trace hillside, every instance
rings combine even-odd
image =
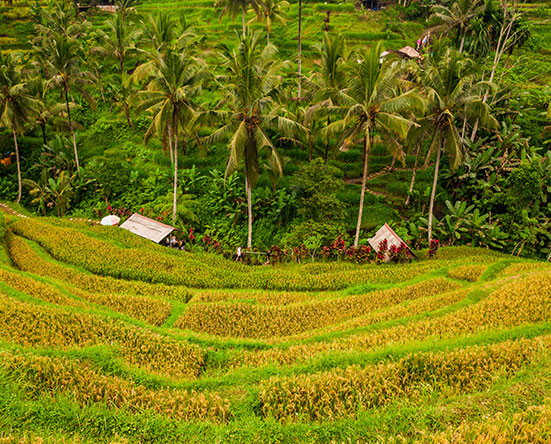
[[[421,251],[420,260],[410,264],[356,265],[344,262],[249,267],[212,254],[175,251],[138,238],[123,230],[54,218],[28,218],[0,212],[3,235],[0,274],[0,438],[3,443],[138,443],[219,443],[478,442],[515,442],[521,429],[526,442],[544,442],[551,432],[549,396],[551,377],[549,372],[551,271],[549,264],[504,256],[481,248],[443,247],[432,260]]]

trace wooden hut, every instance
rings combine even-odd
[[[135,213],[123,223],[120,227],[129,231],[137,235],[150,240],[154,242],[159,243],[177,229],[176,228]]]

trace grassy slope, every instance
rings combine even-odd
[[[70,280],[60,279],[47,264],[66,267],[51,257],[53,247],[45,242],[48,229],[33,233],[33,240],[10,235],[21,220],[8,215],[7,247],[15,263],[25,266],[22,245],[30,245],[43,262],[34,273],[17,271],[6,256],[1,256],[0,329],[0,435],[16,437],[30,434],[55,443],[54,437],[81,436],[83,442],[281,442],[372,442],[402,435],[406,442],[460,424],[477,424],[498,413],[504,414],[492,424],[506,428],[505,420],[528,406],[543,404],[550,385],[546,337],[551,331],[549,320],[549,287],[551,279],[549,265],[505,257],[477,249],[453,248],[441,250],[437,259],[413,265],[422,273],[411,273],[412,267],[400,265],[311,264],[249,270],[253,276],[259,273],[268,281],[283,273],[289,279],[315,277],[320,287],[332,288],[335,280],[366,276],[343,290],[310,292],[190,288],[192,299],[186,306],[151,285],[150,301],[166,301],[171,307],[163,325],[155,327],[128,309],[138,302],[127,293],[125,306],[113,304],[113,298],[91,303],[85,299],[80,278],[98,252],[85,249],[95,241],[118,248],[109,253],[124,259],[135,250],[154,259],[146,266],[155,271],[159,262],[173,263],[175,271],[194,263],[224,271],[231,283],[231,274],[240,273],[242,266],[213,257],[168,251],[118,231],[53,219],[40,221],[40,227],[68,227],[67,237],[79,240],[79,256],[71,255]],[[352,410],[335,411],[312,391],[310,409],[320,408],[318,420],[311,421],[306,410],[292,417],[269,410],[283,399],[286,413],[293,407],[292,399],[302,399],[301,384],[317,384],[335,400],[356,396],[337,389],[359,380],[353,371],[378,371],[385,366],[398,365],[412,355],[425,366],[438,357],[453,365],[455,351],[463,359],[464,350],[486,356],[481,362],[490,363],[490,368],[467,377],[466,381],[479,381],[475,388],[453,385],[446,376],[415,382],[421,367],[407,367],[413,382],[402,391],[394,388],[372,405],[356,401]],[[55,321],[41,331],[39,340],[33,328],[44,313],[53,313],[53,319],[68,319],[69,315],[138,330],[153,342],[156,335],[182,347],[196,347],[203,362],[198,377],[174,377],[175,354],[155,370],[139,357],[144,343],[109,342],[102,339],[83,341],[92,337],[90,323],[80,327],[80,338],[66,346],[59,345],[75,324],[65,324],[66,331],[60,334]],[[177,396],[192,396],[189,406],[200,401],[208,408],[176,416]],[[516,362],[519,352],[498,366],[502,354],[515,347],[535,351],[536,357]],[[267,332],[276,325],[288,332],[285,336],[256,335],[254,325]],[[322,314],[336,306],[340,315],[325,321]],[[10,329],[10,324],[24,323],[25,315],[35,320],[20,329]],[[349,378],[334,380],[333,374],[347,368]],[[502,347],[487,358],[490,348],[472,349],[473,345]],[[189,329],[177,329],[178,321],[187,315]],[[248,320],[244,330],[236,330],[240,315]],[[165,354],[149,350],[149,360],[153,362]],[[153,395],[149,405],[138,395],[144,391]],[[377,378],[372,377],[368,394],[377,389]],[[137,281],[120,281],[127,288]],[[97,398],[86,398],[87,392],[97,393]],[[352,393],[365,391],[360,383]],[[470,371],[467,363],[457,373]],[[9,319],[1,313],[12,309]],[[82,235],[90,240],[81,244]],[[79,377],[91,381],[87,386]],[[209,322],[212,315],[219,321]]]

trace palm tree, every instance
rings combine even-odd
[[[238,47],[234,49],[225,48],[221,55],[227,75],[218,77],[223,86],[224,97],[223,101],[232,109],[229,113],[219,113],[228,117],[230,121],[207,138],[208,143],[229,139],[230,152],[226,170],[226,178],[239,168],[240,161],[244,163],[248,214],[248,234],[247,247],[252,247],[252,187],[256,184],[259,174],[259,150],[265,149],[272,172],[282,175],[282,162],[275,146],[266,132],[268,129],[275,130],[281,135],[290,137],[304,130],[300,124],[282,116],[283,109],[278,106],[276,100],[282,81],[280,73],[281,64],[276,59],[277,50],[272,44],[262,49],[259,41],[261,33],[255,32],[240,40]]]
[[[316,46],[321,59],[321,72],[314,74],[314,78],[309,83],[310,89],[314,91],[313,99],[314,105],[310,107],[309,113],[317,115],[324,115],[327,120],[327,125],[331,124],[330,110],[340,103],[340,96],[345,85],[345,73],[344,68],[346,48],[345,40],[341,34],[332,34],[325,32],[322,43]],[[325,141],[324,162],[328,161],[329,141]]]
[[[117,13],[121,15],[123,26],[126,22],[126,17],[132,13],[135,13],[135,9],[133,5],[135,4],[135,0],[115,0],[115,4],[117,7]]]
[[[472,71],[473,66],[471,62],[456,52],[448,48],[443,54],[429,59],[427,68],[420,71],[420,82],[426,90],[429,102],[429,107],[427,117],[432,127],[432,136],[427,163],[432,154],[436,151],[435,169],[429,209],[428,228],[428,241],[432,241],[432,226],[435,195],[442,151],[447,155],[452,169],[457,168],[462,162],[464,158],[464,141],[460,134],[460,127],[463,123],[463,119],[471,120],[479,120],[485,127],[497,127],[497,121],[491,116],[489,107],[480,99],[480,92],[490,88],[489,84],[477,81]]]
[[[137,80],[148,79],[144,90],[138,93],[140,103],[139,108],[144,109],[153,115],[153,119],[146,133],[146,138],[156,132],[163,138],[169,138],[174,157],[173,205],[172,220],[176,221],[177,211],[178,183],[178,146],[179,124],[183,125],[196,118],[196,107],[193,101],[201,91],[201,85],[207,74],[204,61],[197,57],[189,47],[185,47],[180,50],[169,48],[162,54],[158,52],[149,54],[150,61],[138,67],[132,76]]]
[[[0,126],[11,130],[13,136],[16,158],[18,182],[18,193],[16,202],[19,203],[22,195],[22,184],[20,160],[17,133],[21,134],[25,131],[25,126],[32,118],[37,107],[37,99],[33,97],[28,84],[22,73],[16,57],[13,55],[3,56],[0,52]]]
[[[60,88],[64,98],[69,128],[71,132],[73,144],[75,160],[77,168],[77,173],[80,173],[80,167],[74,125],[71,116],[71,90],[77,90],[85,100],[93,106],[95,106],[95,100],[82,88],[95,82],[93,74],[81,68],[82,59],[82,49],[77,40],[66,36],[62,34],[57,34],[51,39],[45,39],[43,47],[35,47],[35,55],[41,61],[52,84]]]
[[[263,0],[263,6],[258,10],[258,14],[256,18],[257,22],[265,19],[266,23],[267,37],[267,44],[270,44],[270,35],[273,23],[280,23],[284,26],[286,24],[285,15],[285,10],[289,7],[289,3],[284,0]]]
[[[432,7],[433,15],[443,21],[443,23],[448,26],[448,30],[456,30],[458,37],[460,40],[459,52],[462,53],[467,32],[471,21],[483,8],[480,4],[480,0],[457,0],[449,7],[442,5],[437,5]]]
[[[154,52],[162,52],[174,42],[176,38],[176,27],[171,14],[166,11],[162,11],[155,16],[151,15],[148,18],[147,23],[141,22],[144,40],[148,46],[152,48]]]
[[[379,43],[372,47],[363,59],[359,59],[357,64],[352,67],[344,94],[342,94],[342,105],[336,108],[345,116],[327,127],[328,133],[338,133],[342,134],[339,144],[341,151],[346,151],[351,146],[362,140],[363,144],[363,167],[361,193],[357,224],[354,243],[354,247],[358,247],[362,221],[366,182],[369,166],[370,151],[374,142],[375,132],[378,131],[389,143],[389,148],[393,155],[403,157],[403,152],[398,138],[404,139],[413,121],[399,114],[410,114],[414,111],[424,109],[424,104],[422,100],[414,90],[403,93],[397,88],[401,66],[398,62],[381,62],[380,57],[383,46]]]
[[[298,98],[301,99],[302,89],[302,83],[301,79],[302,73],[302,15],[302,0],[299,0],[298,21]]]
[[[215,7],[223,7],[220,17],[225,14],[234,17],[240,13],[241,13],[242,17],[242,28],[243,38],[247,37],[246,36],[246,22],[245,18],[247,9],[251,7],[258,14],[260,9],[264,4],[264,0],[221,0],[216,3]]]
[[[48,144],[46,130],[46,126],[50,123],[56,125],[60,122],[58,118],[62,113],[65,107],[64,103],[56,101],[52,102],[49,94],[48,81],[38,76],[33,79],[30,83],[32,94],[37,98],[36,107],[35,121],[33,126],[39,125],[41,131],[44,145]]]
[[[134,44],[139,38],[141,31],[128,26],[124,21],[122,14],[117,13],[114,17],[106,22],[108,33],[98,28],[98,36],[101,41],[101,45],[93,48],[92,51],[102,56],[115,60],[117,64],[119,74],[122,75],[125,71],[125,62],[131,52],[134,51]]]

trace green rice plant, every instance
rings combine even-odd
[[[62,280],[85,290],[93,292],[111,292],[119,294],[133,294],[147,296],[153,295],[183,302],[187,302],[191,297],[191,293],[184,286],[169,286],[162,284],[151,284],[140,282],[123,280],[82,273],[72,268],[63,266],[52,261],[48,261],[39,256],[24,239],[8,231],[6,241],[11,258],[19,269],[43,276],[47,276]]]
[[[222,336],[264,338],[293,335],[346,320],[383,307],[457,288],[458,284],[442,278],[437,278],[409,286],[394,288],[357,295],[316,302],[280,307],[267,307],[241,303],[223,304],[212,303],[208,304],[190,304],[176,323],[176,327]]]
[[[1,373],[21,386],[29,396],[36,398],[44,396],[54,397],[59,394],[64,394],[83,407],[98,403],[102,404],[109,408],[126,409],[134,413],[140,413],[145,410],[150,410],[156,413],[184,420],[200,419],[221,422],[229,420],[229,401],[216,394],[171,389],[151,390],[116,376],[103,375],[86,363],[61,358],[41,357],[0,352]]]
[[[448,271],[448,276],[454,279],[465,280],[472,282],[476,282],[484,272],[487,268],[487,265],[481,264],[473,264],[471,265],[467,265],[456,267]]]
[[[199,347],[174,340],[162,335],[141,328],[129,326],[121,322],[85,313],[75,313],[58,308],[41,306],[16,300],[0,292],[0,338],[25,346],[40,347],[50,347],[64,349],[101,344],[113,345],[120,348],[121,354],[127,362],[155,373],[166,374],[176,377],[191,377],[198,376],[204,365],[204,355]]]
[[[334,352],[357,352],[394,344],[403,344],[413,341],[425,341],[431,339],[451,338],[463,335],[471,335],[496,329],[507,328],[546,321],[551,317],[551,272],[541,272],[504,285],[491,293],[489,297],[476,304],[467,306],[453,312],[434,318],[425,319],[406,325],[401,325],[366,333],[360,333],[347,337],[334,339],[330,342],[319,342],[311,344],[298,344],[283,350],[277,349],[243,353],[234,357],[232,361],[232,366],[251,365],[256,366],[270,363],[289,364],[309,359],[320,354]]]
[[[305,420],[309,421],[334,419],[355,416],[359,411],[384,405],[397,397],[405,397],[415,400],[429,387],[447,394],[465,393],[486,388],[498,378],[513,375],[524,367],[541,359],[543,350],[547,351],[551,343],[550,336],[528,340],[511,341],[487,346],[475,346],[449,352],[412,354],[403,358],[396,362],[386,363],[365,367],[354,366],[315,374],[286,377],[274,377],[262,383],[259,395],[263,415],[285,421]]]

